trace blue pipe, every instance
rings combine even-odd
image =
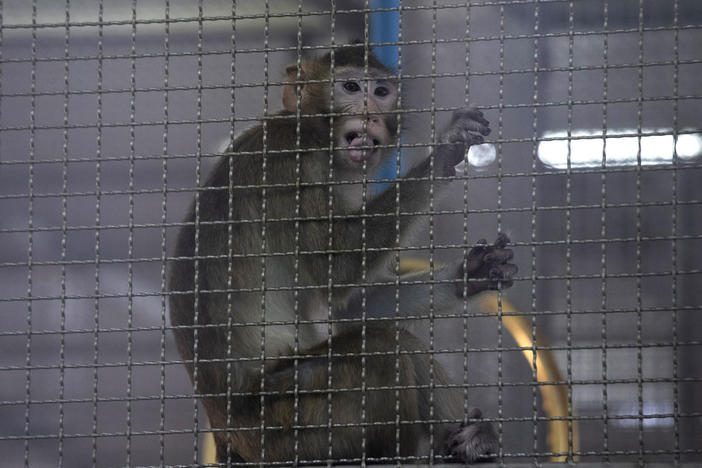
[[[375,44],[380,43],[397,43],[399,40],[399,0],[371,0],[370,5],[371,10],[370,17],[370,42]],[[390,46],[375,46],[374,51],[379,60],[386,66],[397,72],[399,57],[399,45],[392,45]],[[371,11],[381,9],[392,9],[396,10],[386,11]]]
[[[400,11],[399,13],[400,0],[370,0],[370,19],[369,38],[371,44],[384,43],[393,43],[397,44],[399,40],[399,31]],[[397,73],[399,58],[399,45],[387,45],[385,46],[374,46],[373,50],[380,62]],[[394,153],[377,171],[376,177],[386,179],[391,179],[396,177],[397,171],[397,155]],[[394,9],[389,11],[372,11],[378,9]],[[382,189],[385,184],[376,184],[378,189]]]

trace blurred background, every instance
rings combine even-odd
[[[369,6],[363,1],[190,1],[6,0],[0,3],[0,442],[4,466],[92,466],[196,464],[206,420],[173,344],[164,293],[167,259],[194,188],[203,180],[231,138],[279,108],[284,67],[296,61],[298,48],[310,56],[365,36]],[[462,255],[463,246],[505,230],[513,241],[520,279],[502,296],[527,318],[555,358],[567,390],[568,410],[579,428],[579,459],[583,461],[702,461],[702,365],[698,359],[702,339],[702,134],[699,108],[702,100],[702,5],[696,0],[551,0],[442,2],[403,1],[400,15],[402,92],[404,137],[406,165],[426,154],[452,109],[468,104],[482,108],[492,125],[497,158],[485,165],[467,167],[463,180],[454,181],[415,243],[411,256],[441,262]],[[504,462],[548,460],[547,423],[534,372],[500,319],[469,303],[467,313],[459,310],[436,319],[433,348],[456,382],[465,382],[471,403],[499,422]]]

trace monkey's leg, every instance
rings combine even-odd
[[[237,452],[247,461],[307,461],[333,459],[359,460],[364,452],[366,458],[428,456],[430,425],[433,424],[435,455],[444,453],[446,441],[462,417],[462,402],[459,389],[447,387],[448,380],[442,368],[430,358],[417,338],[407,331],[370,326],[351,330],[331,338],[332,359],[326,342],[301,353],[296,365],[292,358],[279,361],[267,371],[264,384],[265,391],[263,412],[257,402],[259,397],[250,398],[251,406],[241,409],[234,421],[255,429],[238,432],[234,437],[238,447],[248,447],[247,453]],[[260,414],[264,416],[263,453],[261,447]],[[490,444],[480,442],[479,446],[493,448]]]

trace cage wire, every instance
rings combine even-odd
[[[565,460],[585,465],[628,463],[696,464],[702,462],[702,365],[698,359],[702,337],[702,135],[699,113],[702,96],[702,5],[696,0],[494,0],[421,2],[416,0],[380,9],[397,14],[398,39],[381,45],[399,47],[397,73],[401,80],[401,139],[397,144],[402,172],[427,156],[453,111],[467,105],[480,107],[491,122],[495,157],[469,159],[462,174],[433,183],[446,186],[447,195],[433,199],[416,239],[391,246],[400,263],[397,285],[407,271],[429,270],[464,256],[477,240],[508,231],[520,271],[512,288],[465,302],[448,311],[435,309],[433,293],[427,294],[424,314],[411,320],[389,311],[391,330],[410,327],[464,395],[465,412],[454,420],[457,427],[476,405],[495,426],[499,440],[497,463],[530,464]],[[359,40],[372,49],[369,23],[377,5],[362,1],[280,0],[257,1],[101,0],[0,0],[0,450],[3,466],[151,466],[215,463],[203,394],[195,393],[173,339],[167,282],[175,241],[189,204],[204,193],[203,184],[232,139],[279,110],[285,66]],[[349,463],[443,463],[440,439],[415,456],[374,458],[365,449]],[[391,176],[368,174],[363,184],[363,211],[378,182],[394,184]],[[297,457],[288,462],[328,464],[334,459]],[[399,409],[395,388],[388,390],[387,404]],[[274,284],[268,271],[257,287]],[[243,430],[230,418],[228,432]],[[360,423],[367,437],[370,414]],[[304,287],[291,278],[295,295]],[[412,424],[397,417],[389,425]],[[332,323],[318,323],[326,334]]]

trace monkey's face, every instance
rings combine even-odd
[[[338,168],[358,173],[362,171],[364,163],[367,171],[374,169],[392,151],[397,129],[397,117],[392,111],[396,109],[397,99],[397,89],[394,83],[377,73],[373,74],[373,70],[363,79],[363,71],[355,68],[340,69],[336,76],[334,95],[334,112],[344,114],[336,119],[334,135],[335,157]]]

